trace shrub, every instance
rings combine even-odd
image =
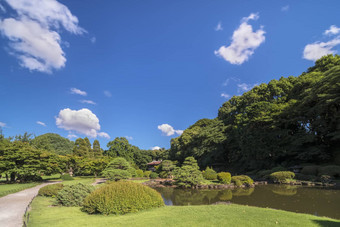
[[[75,179],[71,176],[69,175],[71,174],[63,174],[62,176],[61,174],[61,179],[65,181],[72,180],[73,180]]]
[[[143,176],[149,178],[151,173],[151,171],[145,171],[143,175],[145,175]]]
[[[131,178],[131,175],[128,170],[118,169],[108,169],[103,171],[103,176],[109,179],[110,180],[119,181],[117,180],[127,179]]]
[[[270,175],[270,176],[273,180],[275,182],[281,183],[285,183],[287,181],[292,180],[295,176],[296,175],[292,172],[288,171],[282,171],[278,172],[275,172]]]
[[[231,182],[233,182],[236,186],[247,185],[245,186],[250,186],[254,183],[252,179],[249,176],[245,175],[238,175],[240,176],[235,176],[231,177]]]
[[[137,177],[143,177],[144,176],[143,171],[144,170],[136,170],[136,173]]]
[[[87,196],[94,190],[94,186],[89,185],[85,185],[81,183],[79,183],[74,185],[66,186],[61,190],[58,193],[56,199],[57,197],[57,203],[62,205],[65,206],[82,206],[83,202],[86,196]]]
[[[220,183],[225,184],[230,184],[231,182],[231,174],[228,172],[221,172],[217,174],[217,178]]]
[[[162,178],[168,178],[168,172],[164,171],[162,171],[159,173],[159,177]]]
[[[158,192],[151,188],[138,183],[128,182],[115,182],[106,185],[92,192],[85,200],[83,204],[83,210],[91,214],[95,213],[99,213],[107,215],[112,214],[123,214],[135,212],[155,207],[160,207],[165,205],[161,196]]]
[[[334,165],[328,165],[330,166],[325,166],[318,168],[318,173],[320,176],[323,175],[327,175],[335,178],[340,177],[340,166]]]
[[[317,177],[312,175],[307,175],[300,173],[296,173],[295,176],[296,179],[304,181],[316,181]]]
[[[319,180],[324,183],[330,183],[332,181],[332,177],[328,175],[324,175],[320,176]]]
[[[211,168],[207,167],[205,171],[204,170],[202,174],[203,176],[206,180],[215,180],[217,179],[217,175],[216,171],[215,171]]]
[[[151,180],[152,179],[154,179],[158,178],[158,174],[156,172],[152,172],[150,175]]]
[[[60,184],[55,184],[47,185],[41,188],[40,189],[38,193],[38,195],[43,196],[53,197],[57,196],[58,192],[63,188],[63,184],[59,183]]]
[[[318,166],[305,166],[301,171],[302,174],[306,175],[310,175],[317,176],[318,174]]]
[[[136,177],[137,176],[136,169],[131,167],[130,167],[127,171],[130,173],[131,177]]]

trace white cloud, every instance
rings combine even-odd
[[[239,78],[235,77],[231,77],[227,79],[223,82],[222,86],[229,86],[227,85],[231,82],[230,81],[238,82],[241,80]]]
[[[87,92],[81,90],[76,88],[71,88],[70,90],[71,94],[77,94],[82,96],[86,96],[87,94]]]
[[[230,98],[230,95],[225,93],[223,93],[222,92],[221,97],[227,98],[226,99]]]
[[[46,127],[46,124],[44,122],[38,121],[36,123],[45,127]]]
[[[253,84],[252,84],[240,83],[242,84],[237,84],[239,94],[241,92],[245,92],[250,90],[254,87],[258,85],[257,83]]]
[[[125,138],[129,140],[133,140],[133,137],[131,136],[125,136]]]
[[[6,123],[2,122],[0,122],[0,127],[4,127],[2,128],[7,127]]]
[[[67,137],[70,139],[74,138],[78,138],[78,136],[74,134],[69,134]]]
[[[167,124],[161,124],[163,125],[158,125],[158,129],[162,131],[163,134],[167,136],[171,136],[175,134],[175,133],[179,135],[181,135],[183,132],[183,130],[175,130],[171,125]]]
[[[158,146],[155,146],[150,148],[153,150],[160,150],[162,148]]]
[[[255,32],[253,31],[253,27],[247,23],[250,20],[256,20],[259,18],[258,14],[251,13],[248,17],[242,18],[240,26],[234,31],[231,44],[228,46],[221,46],[216,52],[215,50],[214,54],[223,58],[230,63],[239,65],[243,63],[248,60],[250,56],[254,54],[255,49],[259,47],[265,40],[265,35],[264,37],[265,32],[262,27]]]
[[[284,12],[289,10],[290,6],[288,5],[284,6],[281,8],[281,12],[282,10]]]
[[[90,100],[80,100],[81,103],[91,104],[92,105],[96,105],[96,103],[94,101]]]
[[[108,134],[104,132],[99,132],[101,127],[99,123],[99,120],[96,115],[92,113],[89,109],[84,108],[79,110],[72,110],[68,108],[67,108],[60,111],[58,117],[56,117],[56,125],[60,128],[62,128],[69,131],[74,131],[78,133],[83,134],[92,138],[96,138],[98,136],[106,138],[110,138]]]
[[[223,29],[221,21],[220,23],[219,21],[216,27],[215,26],[215,31],[222,31]]]
[[[327,42],[317,42],[310,44],[306,45],[304,49],[303,56],[304,59],[315,61],[323,56],[330,54],[334,54],[337,52],[333,48],[340,44],[340,37],[338,37],[336,38],[331,40]]]
[[[335,25],[331,25],[329,29],[328,29],[323,33],[326,35],[335,35],[339,33],[340,33],[340,28],[339,28]]]
[[[106,90],[105,89],[104,94],[105,96],[110,97],[112,96],[111,92]]]
[[[62,27],[69,32],[75,34],[81,34],[87,31],[78,26],[78,18],[71,14],[71,13],[67,7],[55,0],[6,0],[9,6],[18,13],[12,17],[0,20],[0,32],[9,39],[10,53],[18,58],[21,66],[29,69],[47,73],[51,73],[53,69],[59,69],[64,67],[66,62],[65,55],[61,47],[61,38],[59,34],[60,28]]]

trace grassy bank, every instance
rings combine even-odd
[[[340,226],[340,220],[325,218],[304,214],[300,214],[278,210],[244,206],[240,205],[215,205],[193,206],[170,206],[132,214],[117,216],[89,215],[80,211],[80,207],[55,207],[51,206],[53,199],[42,197],[37,197],[32,204],[32,208],[30,212],[29,227],[58,226],[74,226],[72,227],[81,226],[167,226],[262,226],[322,226]]]
[[[17,184],[19,183],[11,184],[0,184],[0,197],[6,196],[6,195],[18,192],[38,185],[41,183],[34,182],[32,183],[27,183]]]

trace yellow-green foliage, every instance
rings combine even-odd
[[[57,199],[58,204],[60,204],[64,206],[82,206],[84,199],[88,195],[94,190],[94,186],[90,185],[86,185],[81,183],[78,183],[78,184],[66,186],[61,190],[58,193],[56,197]]]
[[[207,180],[216,180],[217,178],[217,173],[211,168],[207,167],[205,171],[202,171],[202,173],[203,177]]]
[[[149,178],[151,173],[151,171],[145,171],[144,173],[144,177],[145,177]]]
[[[61,179],[65,181],[68,180],[73,180],[75,179],[71,176],[69,175],[71,174],[63,174],[65,175],[61,175]]]
[[[240,176],[235,176],[231,177],[231,182],[232,182],[237,186],[245,185],[248,186],[252,185],[254,183],[252,179],[249,176],[245,175],[238,175]]]
[[[64,187],[63,184],[59,183],[60,184],[55,184],[47,185],[41,188],[40,189],[38,193],[38,195],[42,196],[46,196],[53,197],[57,196],[58,192]]]
[[[137,177],[143,177],[144,175],[143,170],[139,170],[141,169],[137,170],[136,169],[136,173]]]
[[[106,185],[92,192],[84,201],[83,206],[83,210],[91,214],[95,213],[99,213],[107,215],[110,214],[123,214],[136,212],[147,209],[155,207],[160,207],[165,205],[161,196],[158,192],[151,188],[138,183],[128,182],[115,182]]]
[[[294,178],[295,176],[296,175],[292,172],[288,171],[278,171],[280,172],[275,172],[270,175],[270,176],[273,180],[274,182],[283,183]]]
[[[221,172],[217,174],[217,179],[218,179],[220,183],[225,184],[230,184],[231,182],[231,174],[228,172]]]

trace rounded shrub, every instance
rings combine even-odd
[[[61,179],[65,181],[72,180],[73,180],[75,179],[71,176],[69,175],[71,174],[63,174],[62,176],[61,174]]]
[[[136,173],[137,177],[141,177],[140,178],[144,176],[143,170],[139,170],[141,169],[137,170],[136,169]]]
[[[66,186],[61,190],[58,193],[56,199],[57,199],[57,203],[62,205],[65,206],[82,206],[84,198],[87,196],[94,190],[94,186],[89,185],[85,185],[81,183],[79,183],[74,185]]]
[[[319,166],[306,166],[302,168],[301,173],[301,174],[308,175],[317,176],[318,174],[318,170]]]
[[[296,175],[292,172],[288,171],[278,171],[280,172],[275,172],[270,175],[270,176],[274,182],[283,183],[287,182],[288,180],[292,180],[295,176]]]
[[[136,169],[131,167],[130,167],[127,171],[130,173],[131,177],[136,177],[137,176]]]
[[[136,212],[147,209],[151,208],[164,206],[163,200],[161,196],[158,192],[151,188],[137,183],[123,181],[121,182],[116,182],[108,184],[92,192],[84,201],[83,206],[83,210],[91,214],[98,213],[107,215],[112,214],[123,214]]]
[[[217,175],[216,171],[215,171],[211,168],[207,167],[205,171],[202,172],[203,177],[207,180],[215,180],[217,179]]]
[[[64,187],[63,184],[59,183],[60,184],[53,184],[47,185],[41,188],[40,189],[38,193],[38,195],[42,196],[53,197],[57,196],[58,192]]]
[[[146,171],[143,173],[144,177],[145,177],[149,178],[151,173],[151,171]]]
[[[220,183],[225,184],[230,184],[231,182],[231,174],[228,172],[221,172],[217,174],[217,178]]]
[[[103,175],[110,180],[119,181],[117,180],[127,179],[131,178],[131,175],[129,171],[128,170],[118,169],[108,169],[104,171],[103,170]]]
[[[320,167],[319,166],[318,171],[319,176],[323,175],[327,175],[335,178],[340,177],[340,166],[334,165],[329,165],[327,166]]]
[[[151,180],[152,179],[154,179],[158,178],[158,174],[156,172],[152,172],[150,175]]]
[[[249,176],[245,175],[238,175],[240,176],[235,176],[231,177],[231,182],[232,182],[237,186],[239,186],[244,185],[249,186],[253,185],[254,182]]]
[[[162,178],[168,178],[168,172],[164,171],[162,171],[159,173],[159,177]]]

